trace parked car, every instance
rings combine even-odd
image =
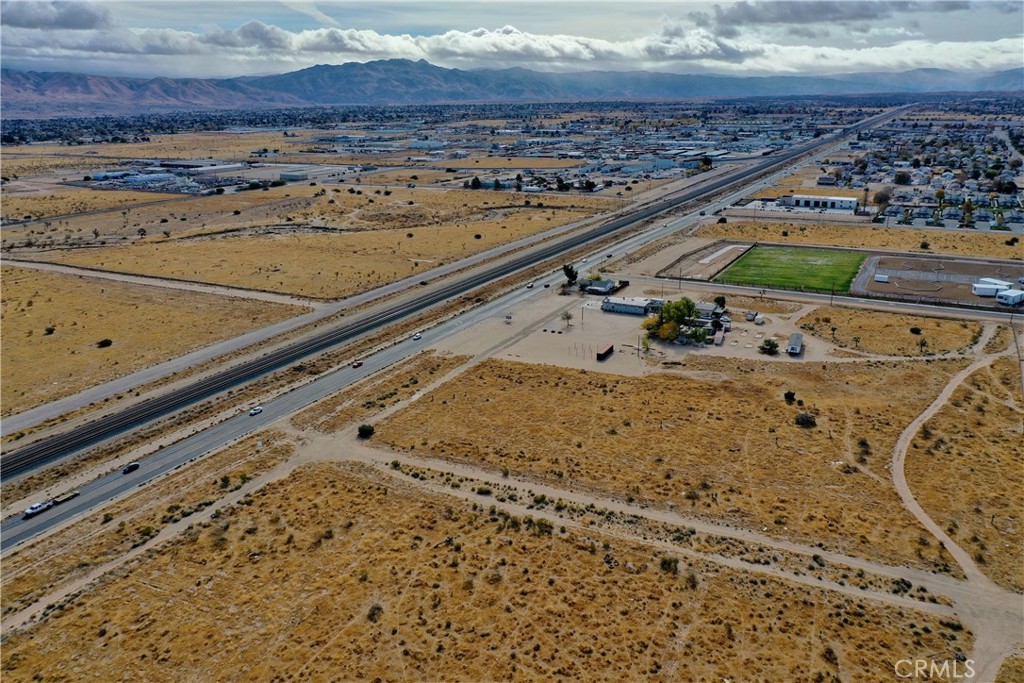
[[[249,411],[249,416],[254,416],[259,414],[263,412],[263,408],[262,406],[258,406],[253,408]]]
[[[126,475],[139,469],[141,464],[137,462],[131,462],[122,469],[122,474]]]

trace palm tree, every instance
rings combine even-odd
[[[567,328],[574,316],[570,311],[564,311],[561,315],[561,319],[565,322]]]

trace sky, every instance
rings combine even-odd
[[[0,66],[21,70],[64,71],[116,76],[217,78],[290,72],[315,65],[393,59],[425,60],[441,67],[471,70],[521,67],[540,71],[637,70],[677,73],[716,73],[736,75],[812,75],[937,68],[959,71],[994,71],[1024,66],[1024,3],[1019,0],[790,0],[619,2],[528,0],[476,0],[472,2],[437,2],[429,0],[379,0],[311,2],[224,0],[110,0],[106,1],[0,0]]]

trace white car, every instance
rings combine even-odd
[[[263,408],[262,406],[258,406],[253,408],[249,411],[249,416],[254,416],[259,414],[263,412]]]
[[[26,509],[23,514],[23,518],[30,518],[54,506],[53,500],[48,500],[46,501],[33,504]]]
[[[417,333],[413,335],[412,340],[414,341],[418,341],[423,338],[421,333]]]
[[[527,290],[528,289],[532,289],[533,288],[535,283],[533,282],[531,282],[526,285]]]

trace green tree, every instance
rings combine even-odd
[[[772,356],[777,355],[779,346],[777,341],[771,338],[766,338],[758,348],[758,351],[766,355]]]
[[[689,298],[683,297],[680,300],[666,303],[662,308],[659,316],[662,324],[666,322],[674,322],[681,326],[685,324],[696,317],[697,313],[696,304]]]
[[[726,297],[722,295],[719,295],[714,298],[714,303],[719,307],[725,310],[726,306]]]
[[[873,197],[874,203],[878,206],[887,206],[891,199],[891,194],[886,190],[880,190],[875,193]]]
[[[694,343],[699,345],[706,342],[708,334],[706,329],[702,327],[695,327],[690,330],[689,336]]]
[[[474,176],[470,184],[471,189],[476,190],[480,189],[482,185],[481,181],[480,181],[479,177]]]
[[[574,284],[578,279],[579,274],[576,268],[569,264],[565,264],[562,268],[564,274],[567,280],[567,282],[570,286]]]
[[[894,182],[898,185],[910,185],[911,177],[909,173],[905,171],[898,171],[894,176]]]

